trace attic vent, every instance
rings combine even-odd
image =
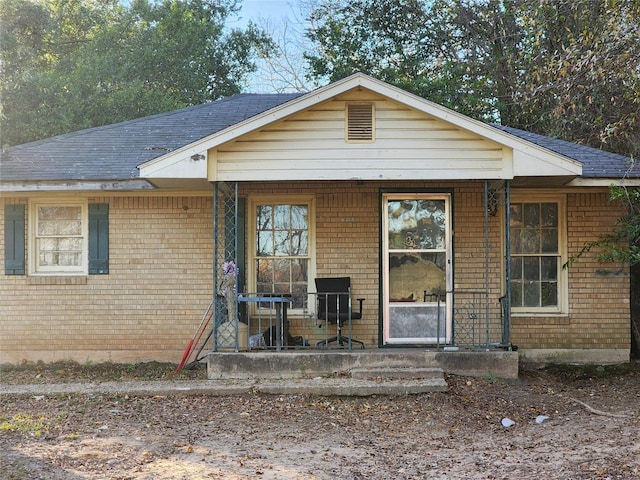
[[[374,139],[374,127],[373,123],[374,119],[373,110],[374,112],[374,105],[370,103],[365,104],[347,104],[347,141],[354,142],[372,142]]]

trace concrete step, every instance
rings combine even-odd
[[[424,349],[369,349],[349,351],[323,351],[311,350],[307,351],[265,352],[260,351],[238,352],[213,352],[207,355],[207,370],[209,379],[251,379],[260,380],[326,377],[334,375],[338,372],[356,372],[355,376],[360,375],[374,379],[381,377],[389,378],[387,369],[417,369],[406,376],[410,378],[422,369],[440,369],[450,374],[480,377],[489,373],[499,378],[517,378],[518,368],[518,352],[493,351],[489,352],[462,351],[452,352],[428,351]],[[356,373],[360,369],[370,373]],[[372,375],[378,369],[380,374]],[[427,373],[423,371],[417,378]],[[401,373],[395,373],[397,379]]]
[[[200,395],[223,396],[248,395],[258,393],[277,395],[297,395],[306,394],[322,396],[353,396],[388,395],[394,396],[438,392],[446,392],[448,387],[443,378],[422,380],[396,380],[378,381],[354,379],[349,377],[316,377],[314,378],[261,379],[194,380],[176,381],[142,381],[58,384],[10,385],[0,385],[0,395],[16,394],[21,395],[40,395],[45,396],[57,394],[94,394],[99,393],[124,394],[142,396],[171,395]]]
[[[441,374],[440,378],[392,380],[367,380],[347,378],[331,378],[321,377],[310,379],[291,381],[261,382],[254,386],[253,391],[270,394],[288,395],[305,394],[324,396],[356,396],[389,395],[393,396],[440,392],[448,392],[448,385]]]
[[[351,377],[355,379],[385,380],[416,379],[425,380],[443,378],[444,374],[443,370],[439,368],[403,367],[374,367],[372,368],[355,368],[351,370]]]

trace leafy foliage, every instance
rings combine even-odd
[[[634,0],[464,0],[459,2],[414,0],[321,0],[309,17],[311,25],[307,36],[318,46],[316,52],[307,54],[310,79],[335,81],[356,71],[365,72],[478,119],[495,121],[511,126],[637,157],[640,150],[640,3]]]
[[[490,102],[478,101],[481,97],[476,92],[484,89],[484,80],[476,78],[464,84],[458,80],[469,76],[468,65],[443,61],[441,34],[431,12],[423,0],[359,0],[355,1],[335,0],[326,0],[319,3],[311,12],[309,18],[311,26],[306,35],[317,47],[316,51],[304,54],[309,66],[308,77],[318,83],[337,80],[359,71],[365,72],[377,78],[476,118],[492,119],[494,109]]]
[[[309,16],[311,27],[307,35],[317,46],[316,52],[307,54],[309,77],[318,81],[335,81],[357,71],[362,71],[480,120],[497,121],[506,125],[603,149],[637,158],[640,152],[640,0],[464,0],[457,2],[446,0],[356,0],[320,0]],[[640,192],[615,185],[611,190],[611,200],[625,202],[628,214],[619,219],[612,233],[586,244],[575,259],[599,246],[598,259],[605,261],[619,261],[632,265],[640,262]]]
[[[26,0],[0,0],[0,20],[3,26],[0,41],[0,58],[3,73],[0,89],[2,96],[2,144],[15,144],[83,128],[116,122],[196,104],[239,93],[248,74],[254,70],[256,56],[267,53],[272,45],[268,36],[251,23],[243,30],[225,28],[226,20],[239,11],[235,0],[135,0],[127,7],[117,0],[48,0],[36,3]]]

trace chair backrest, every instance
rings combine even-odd
[[[339,318],[344,320],[349,318],[349,308],[350,300],[349,296],[350,286],[350,277],[336,277],[332,278],[315,278],[316,290],[318,293],[318,318],[334,322]],[[337,295],[331,295],[334,291]]]

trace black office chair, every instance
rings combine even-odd
[[[360,344],[363,350],[366,344],[358,340],[348,337],[342,335],[342,326],[345,321],[362,319],[362,309],[364,298],[357,299],[359,303],[359,311],[355,311],[351,310],[351,294],[350,277],[339,277],[337,278],[316,278],[315,281],[318,301],[317,304],[318,308],[317,313],[318,319],[337,325],[337,336],[317,342],[316,347],[322,346],[327,347],[329,343],[336,342],[341,346],[347,344],[350,348],[353,343]]]

